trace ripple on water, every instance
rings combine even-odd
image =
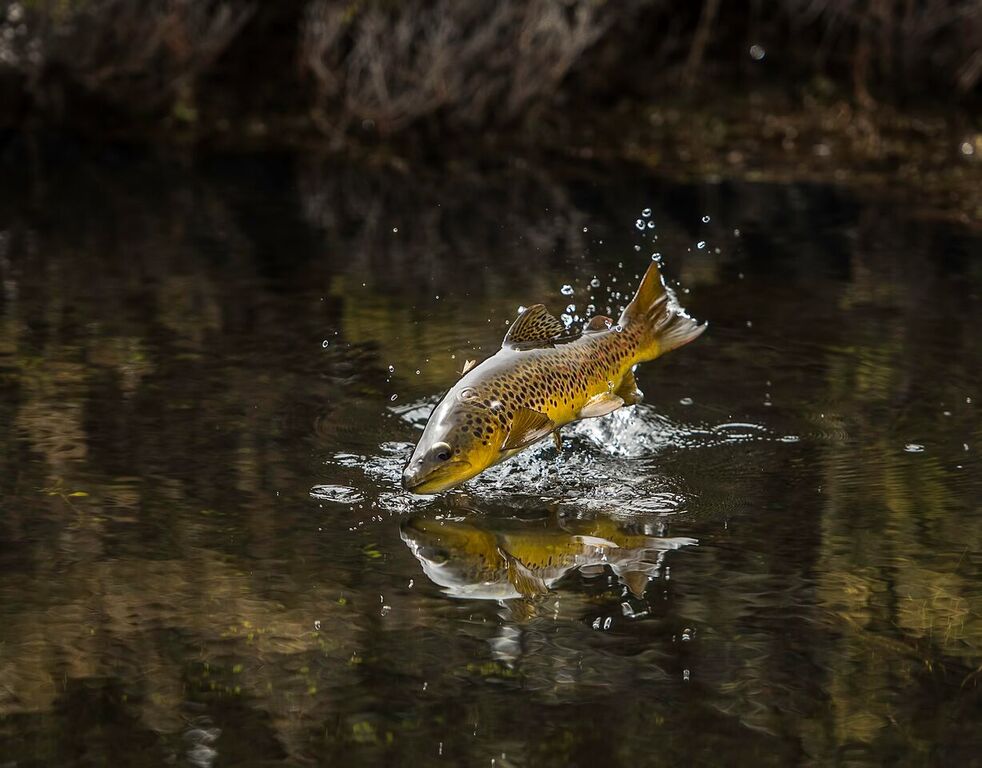
[[[560,459],[549,441],[544,441],[503,463],[488,469],[460,489],[486,500],[509,499],[525,496],[576,503],[586,509],[643,515],[674,515],[685,511],[690,500],[679,479],[661,472],[653,460],[671,451],[695,450],[754,441],[796,440],[795,436],[775,436],[761,424],[745,423],[697,424],[677,422],[646,405],[619,410],[603,418],[581,421],[564,428],[564,448]],[[433,497],[411,495],[400,488],[401,469],[414,448],[412,442],[392,441],[381,443],[378,455],[362,456],[340,453],[333,458],[333,464],[360,469],[379,491],[375,502],[380,509],[399,514],[432,503]],[[436,397],[391,407],[389,411],[421,430],[436,404]],[[336,486],[318,486],[332,489],[329,500],[339,500]]]
[[[314,486],[309,493],[311,497],[319,501],[324,501],[345,504],[354,504],[364,501],[363,495],[355,489],[346,486],[326,484]]]

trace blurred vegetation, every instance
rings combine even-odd
[[[602,121],[605,110],[625,99],[648,102],[769,85],[790,91],[798,100],[815,88],[868,109],[878,102],[977,105],[982,72],[982,0],[794,0],[785,3],[643,0],[609,3],[592,0],[470,0],[284,0],[274,3],[237,0],[6,0],[0,6],[0,91],[5,97],[0,121],[7,126],[35,120],[121,131],[182,127],[204,132],[226,131],[281,135],[282,126],[310,126],[336,141],[351,135],[390,136],[418,130],[424,136],[522,130],[541,137],[545,128]]]

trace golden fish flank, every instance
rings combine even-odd
[[[604,415],[642,400],[632,370],[637,363],[648,361],[696,339],[706,328],[685,314],[666,287],[656,264],[651,263],[636,294],[615,325],[609,317],[593,317],[580,332],[571,332],[540,304],[528,308],[512,323],[499,352],[476,366],[465,366],[462,377],[447,393],[432,414],[403,474],[403,487],[416,493],[434,493],[452,488],[552,433],[559,447],[559,428],[573,421]]]

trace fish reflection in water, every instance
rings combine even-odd
[[[646,531],[633,532],[630,523],[618,521],[602,515],[568,515],[558,509],[534,520],[483,516],[457,517],[428,513],[414,515],[402,523],[400,535],[420,563],[427,577],[453,598],[505,601],[523,599],[530,601],[548,594],[563,577],[575,571],[588,576],[602,574],[609,568],[634,597],[642,597],[650,579],[657,576],[667,551],[697,544],[693,538],[653,535]]]

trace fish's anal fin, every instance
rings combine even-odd
[[[578,414],[577,418],[592,418],[606,415],[616,410],[625,404],[624,399],[612,392],[604,392],[589,399]]]
[[[613,392],[623,400],[625,405],[633,405],[642,402],[644,396],[638,387],[633,370],[629,370],[622,379],[620,384]]]
[[[502,446],[502,451],[517,450],[529,446],[546,436],[556,428],[556,424],[543,413],[523,407],[518,409],[514,416],[509,432]]]
[[[511,325],[503,341],[502,346],[523,349],[551,345],[561,336],[566,333],[566,329],[562,322],[554,316],[541,304],[536,304],[525,309]]]
[[[557,451],[558,452],[562,450],[562,437],[558,428],[552,432],[553,440],[554,444]]]
[[[499,547],[499,552],[507,564],[507,575],[509,582],[521,596],[527,599],[536,598],[548,594],[549,590],[544,581],[536,575],[526,566],[509,552]]]

